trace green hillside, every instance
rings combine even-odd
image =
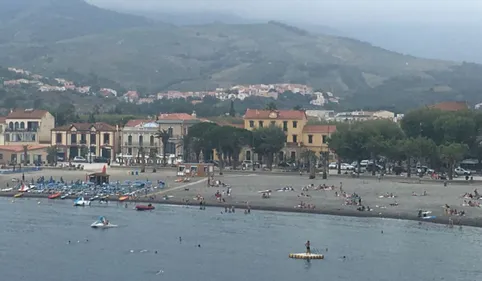
[[[166,24],[152,23],[144,18],[116,13],[89,5],[80,0],[62,0],[62,5],[47,4],[36,10],[49,8],[49,12],[44,15],[36,13],[34,23],[28,20],[32,13],[29,6],[29,17],[22,16],[24,12],[0,25],[0,32],[7,30],[16,36],[5,37],[0,45],[0,64],[24,67],[43,74],[83,75],[94,74],[101,78],[119,83],[123,88],[142,89],[152,92],[170,89],[187,90],[201,90],[237,84],[276,83],[299,83],[334,92],[345,98],[347,102],[358,104],[358,99],[367,103],[367,97],[377,97],[374,103],[380,103],[380,95],[388,105],[401,103],[399,99],[418,104],[442,98],[466,98],[475,102],[478,97],[469,93],[479,86],[477,81],[482,72],[467,73],[459,63],[423,59],[388,51],[353,39],[311,34],[305,31],[276,22],[239,25],[215,24],[210,25],[177,27]],[[451,90],[439,96],[433,89],[441,86]],[[54,26],[50,23],[60,18],[63,24]],[[468,90],[461,82],[462,78],[470,85]],[[23,34],[23,40],[17,40],[18,34]],[[45,3],[58,0],[37,0]],[[67,9],[70,5],[75,5],[76,9]],[[12,3],[18,0],[5,0]]]

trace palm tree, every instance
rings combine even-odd
[[[169,143],[171,136],[167,130],[163,129],[161,130],[160,130],[156,133],[155,138],[159,139],[162,143],[163,149],[163,163],[164,167],[167,163],[166,160],[166,153],[167,147]]]
[[[23,155],[24,159],[23,163],[24,161],[24,166],[27,166],[28,158],[27,160],[28,156],[27,158],[28,154],[28,145],[23,145]]]
[[[310,179],[314,179],[315,177],[315,173],[316,169],[315,168],[317,157],[315,152],[311,150],[305,150],[301,153],[301,157],[304,158],[306,164],[308,164],[309,171],[309,175]]]

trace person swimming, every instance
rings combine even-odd
[[[310,243],[309,239],[305,244],[306,248],[306,254],[311,254]]]

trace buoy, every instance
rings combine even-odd
[[[298,253],[290,253],[289,256],[289,258],[298,259],[324,259],[324,255],[320,254],[316,254]]]

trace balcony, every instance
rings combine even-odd
[[[15,132],[5,133],[5,142],[16,142],[20,143],[25,142],[36,142],[38,141],[38,137],[36,132],[27,132],[23,131],[25,132]]]
[[[7,127],[6,129],[5,127],[5,132],[38,132],[39,130],[39,128],[11,128]]]

